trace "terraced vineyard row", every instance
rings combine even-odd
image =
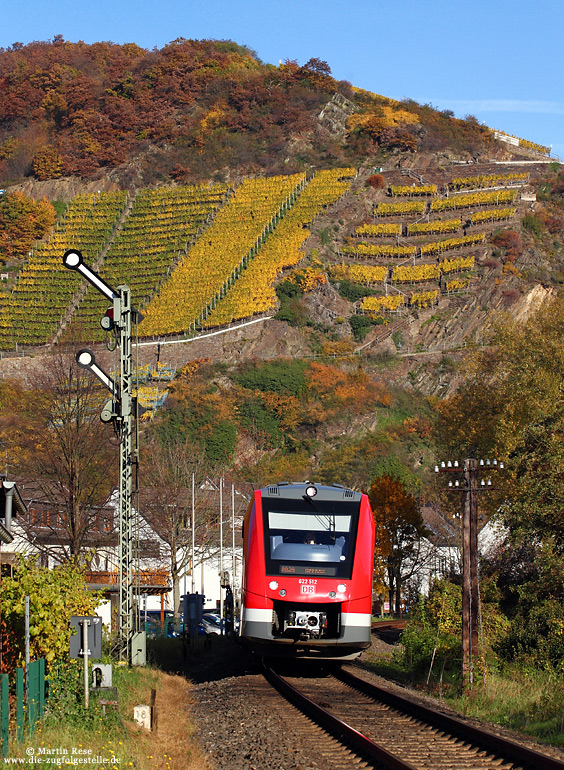
[[[217,307],[204,322],[204,326],[216,326],[247,317],[254,313],[271,311],[276,305],[276,295],[274,289],[274,281],[283,269],[297,265],[304,255],[301,250],[310,233],[307,227],[322,207],[333,203],[347,191],[356,173],[355,169],[335,169],[320,172],[305,186],[294,205],[287,213]]]
[[[17,344],[34,345],[47,342],[54,336],[74,294],[78,291],[81,281],[77,273],[62,269],[62,256],[68,248],[80,249],[91,264],[107,243],[126,205],[127,192],[105,192],[92,195],[80,195],[71,202],[61,223],[53,232],[48,242],[38,244],[28,262],[21,271],[15,288],[0,311],[0,350],[12,350]]]
[[[180,251],[184,251],[188,243],[194,240],[200,230],[226,198],[228,188],[224,185],[211,186],[186,186],[170,188],[144,189],[137,194],[130,213],[123,227],[118,233],[106,256],[100,275],[112,286],[126,285],[130,287],[134,305],[140,307],[148,302],[167,278]],[[69,338],[86,340],[101,339],[103,334],[98,321],[107,308],[107,301],[95,290],[89,289],[67,332]]]
[[[368,296],[357,304],[357,312],[372,315],[398,311],[404,308],[419,308],[435,304],[442,293],[466,291],[470,283],[470,271],[474,268],[476,255],[467,253],[468,248],[486,244],[486,231],[467,233],[468,228],[509,220],[515,216],[518,207],[499,204],[516,204],[519,193],[515,186],[528,183],[529,173],[522,172],[481,174],[465,177],[456,177],[440,185],[446,197],[438,197],[438,186],[421,181],[410,185],[390,185],[387,195],[404,200],[382,201],[375,205],[373,223],[367,221],[357,226],[339,251],[342,262],[331,267],[329,273],[335,280],[346,280],[373,288],[381,286],[382,295]],[[432,236],[453,234],[462,230],[463,235],[438,239]],[[445,251],[455,251],[451,259],[440,258]],[[461,215],[453,219],[451,211],[461,211]],[[450,277],[454,273],[465,272],[462,276]],[[501,189],[487,189],[495,186]]]

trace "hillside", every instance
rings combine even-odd
[[[403,384],[441,395],[454,385],[434,359],[484,340],[488,326],[503,312],[522,314],[560,285],[562,278],[562,174],[546,148],[491,131],[470,116],[465,121],[408,100],[397,102],[334,80],[325,61],[263,65],[251,51],[231,42],[176,40],[158,52],[104,43],[91,46],[58,39],[0,51],[0,178],[10,184],[0,202],[0,247],[4,254],[0,320],[0,348],[5,354],[60,342],[103,342],[99,321],[106,304],[59,261],[66,248],[77,248],[111,285],[128,284],[145,317],[138,330],[145,342],[192,341],[167,347],[167,360],[176,366],[201,356],[235,360],[248,356],[313,355],[365,356],[383,352],[410,356],[402,368]],[[36,227],[50,225],[45,203],[37,214],[26,201],[45,196],[57,207],[57,225],[27,253]],[[148,345],[140,351],[142,364],[153,360],[154,348]],[[220,332],[253,321],[241,331]],[[19,215],[27,227],[12,227]]]
[[[71,43],[57,36],[52,42],[36,42],[0,50],[0,184],[5,186],[29,179],[48,181],[72,177],[126,189],[174,180],[185,183],[206,181],[235,182],[243,175],[285,174],[335,166],[361,165],[368,157],[378,156],[381,162],[390,151],[448,152],[464,157],[501,151],[491,131],[470,116],[460,121],[450,113],[408,100],[399,102],[355,88],[349,83],[332,79],[329,64],[314,58],[302,65],[290,60],[278,66],[262,63],[251,50],[230,41],[200,41],[179,39],[158,50],[148,51],[133,45]]]

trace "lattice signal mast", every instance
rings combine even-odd
[[[76,356],[77,363],[92,372],[113,395],[101,411],[101,421],[114,423],[120,439],[119,512],[119,607],[118,630],[120,659],[132,662],[132,647],[134,630],[133,615],[133,469],[137,459],[133,451],[132,419],[133,415],[132,378],[132,323],[139,323],[143,316],[131,306],[129,286],[121,285],[114,290],[93,270],[84,264],[82,254],[76,250],[67,250],[62,258],[64,266],[78,272],[93,286],[112,302],[112,306],[103,317],[100,322],[103,329],[114,332],[118,342],[120,358],[120,375],[118,384],[96,363],[94,353],[87,349],[80,350]]]

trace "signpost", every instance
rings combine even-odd
[[[89,658],[96,659],[101,658],[102,652],[102,618],[99,616],[71,616],[71,630],[75,630],[75,634],[71,633],[70,639],[69,652],[71,658],[77,658],[82,657],[84,665],[84,684],[85,708],[89,708],[89,679],[88,662]]]

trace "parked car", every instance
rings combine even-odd
[[[221,634],[223,628],[223,633],[225,628],[224,623],[216,614],[210,613],[204,613],[202,616],[201,626],[204,628],[206,633],[211,634]]]

